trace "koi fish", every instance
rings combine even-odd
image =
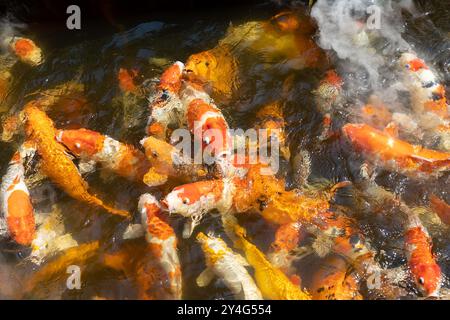
[[[64,224],[62,211],[60,207],[54,204],[50,213],[46,214],[41,213],[36,215],[36,223],[38,226],[36,231],[36,235],[32,242],[31,247],[32,251],[27,259],[36,265],[41,265],[45,260],[45,259],[69,248],[78,246],[78,242],[74,240],[71,233],[67,233]]]
[[[262,296],[266,299],[279,300],[310,300],[312,296],[307,292],[302,290],[288,279],[283,272],[273,266],[259,249],[245,238],[245,230],[237,224],[234,229],[237,238],[235,240],[235,247],[242,249],[244,252],[247,260],[255,271],[255,277],[256,283],[261,292]]]
[[[215,159],[219,159],[231,154],[231,138],[228,124],[222,113],[215,105],[207,103],[201,99],[194,99],[187,107],[187,122],[189,130],[197,135],[201,133],[202,141],[202,149],[206,149],[208,146],[208,150]]]
[[[142,223],[145,227],[145,237],[149,247],[149,250],[159,262],[165,273],[165,278],[169,285],[169,291],[173,299],[181,299],[182,293],[182,286],[181,269],[177,251],[177,239],[174,231],[170,225],[164,219],[161,207],[156,199],[151,194],[143,194],[139,200],[138,209],[141,213],[141,217]]]
[[[299,243],[303,240],[306,235],[303,229],[303,225],[299,222],[291,223],[279,226],[275,234],[275,238],[271,245],[270,249],[270,253],[268,254],[268,258],[270,262],[284,272],[289,277],[295,276],[295,273],[292,267],[292,265],[294,258],[289,254],[298,247]]]
[[[140,142],[145,150],[145,154],[151,165],[148,171],[144,176],[144,183],[151,187],[161,185],[167,182],[169,177],[188,181],[205,175],[206,173],[202,166],[193,164],[191,159],[184,155],[177,149],[175,147],[164,141],[151,136],[145,138]]]
[[[212,49],[191,55],[186,62],[186,78],[191,82],[196,83],[201,85],[205,91],[209,93],[213,99],[219,103],[227,104],[239,88],[239,74],[238,63],[233,53],[230,45],[226,44],[219,45]]]
[[[82,178],[75,165],[68,157],[63,146],[55,140],[56,130],[51,119],[42,111],[36,106],[40,103],[36,101],[32,101],[24,107],[26,133],[27,137],[36,144],[37,152],[42,157],[41,166],[43,171],[50,179],[70,196],[77,200],[101,207],[112,214],[128,217],[129,213],[126,211],[113,208],[106,205],[99,199],[88,192],[88,185]]]
[[[450,169],[450,154],[433,150],[426,149],[420,146],[415,146],[393,137],[387,133],[382,132],[367,125],[363,124],[347,124],[342,129],[345,135],[356,149],[363,151],[366,156],[370,158],[377,164],[387,169],[402,173],[408,176],[412,177],[428,175],[439,176],[441,173]]]
[[[348,274],[348,266],[344,259],[343,259],[338,256],[332,256],[327,258],[323,261],[315,272],[312,278],[310,289],[312,295],[312,299],[317,300],[362,300],[363,298],[359,291],[359,286],[358,281],[352,273]]]
[[[437,296],[440,289],[442,278],[441,270],[432,252],[432,240],[427,231],[416,214],[412,212],[408,212],[405,224],[405,250],[407,257],[409,268],[416,284],[421,293],[426,296]]]
[[[120,68],[118,74],[119,88],[125,93],[131,93],[136,94],[138,91],[138,87],[134,82],[134,77],[135,79],[138,75],[138,71],[136,70],[129,70],[122,68]]]
[[[36,233],[36,229],[34,211],[29,192],[25,182],[24,158],[27,153],[36,151],[32,148],[22,145],[19,151],[16,152],[9,164],[6,174],[2,179],[0,190],[1,215],[0,220],[0,226],[2,226],[1,234],[10,236],[17,243],[25,246],[29,246],[35,237]]]
[[[330,70],[326,72],[325,76],[319,83],[318,88],[312,91],[315,98],[318,109],[323,113],[323,129],[319,139],[325,140],[331,136],[332,114],[331,116],[333,104],[334,105],[340,101],[342,93],[344,81],[337,73],[335,70]]]
[[[400,58],[399,61],[400,66],[405,70],[405,73],[409,80],[409,88],[412,95],[412,100],[415,112],[419,114],[423,113],[424,111],[433,113],[444,119],[448,119],[448,105],[446,99],[445,89],[443,85],[438,82],[438,78],[431,69],[427,66],[425,62],[412,53],[403,53]]]
[[[107,267],[124,273],[127,278],[132,279],[136,287],[137,299],[142,300],[166,300],[179,299],[173,295],[165,270],[163,269],[158,256],[155,256],[149,247],[148,243],[143,244],[142,242],[135,243],[131,242],[124,242],[118,252],[104,254],[101,261]]]
[[[319,82],[319,86],[313,92],[316,99],[317,104],[319,108],[322,112],[330,112],[333,104],[337,102],[341,95],[344,82],[342,78],[337,74],[336,70],[331,69],[327,71],[324,78]]]
[[[66,272],[68,266],[73,265],[80,265],[85,263],[90,259],[95,256],[100,246],[99,241],[93,241],[93,242],[82,244],[78,246],[70,248],[54,258],[43,266],[43,267],[26,279],[24,287],[24,293],[29,293],[37,289],[40,284],[48,284],[55,276]]]
[[[434,195],[430,195],[430,202],[432,210],[438,215],[442,222],[446,224],[446,225],[450,225],[450,205],[449,205],[444,201],[440,199]]]
[[[71,153],[80,158],[85,162],[90,162],[99,163],[106,169],[132,181],[142,181],[144,175],[150,167],[150,164],[143,153],[132,145],[124,144],[107,136],[101,134],[95,131],[84,129],[76,130],[58,130],[56,136],[56,140],[61,143],[69,149]]]
[[[149,108],[151,113],[149,117],[146,130],[146,134],[158,137],[165,140],[167,132],[167,128],[171,123],[179,127],[184,114],[184,107],[180,100],[178,95],[181,87],[184,68],[184,64],[178,61],[165,70],[161,76],[155,95],[150,98]]]
[[[10,38],[7,38],[5,42],[7,43],[11,52],[15,54],[19,60],[23,62],[32,66],[37,66],[43,62],[42,53],[41,49],[31,40],[26,38],[20,37],[14,37]]]
[[[245,268],[248,264],[246,260],[240,255],[233,252],[221,238],[210,235],[206,235],[200,231],[196,237],[205,255],[206,264],[207,268],[197,277],[197,284],[201,287],[207,286],[215,276],[223,280],[226,286],[230,289],[237,299],[250,300],[262,300],[262,296],[260,291],[254,281]]]
[[[262,129],[266,129],[268,138],[273,134],[278,141],[278,143],[282,156],[288,161],[290,157],[290,151],[287,143],[285,129],[286,124],[284,119],[282,107],[281,103],[278,101],[274,102],[269,104],[260,109],[256,114],[257,122],[255,125],[255,130]]]

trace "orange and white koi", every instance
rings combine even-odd
[[[0,228],[1,226],[0,235],[9,236],[16,242],[21,245],[30,246],[36,234],[36,229],[34,211],[29,192],[25,182],[25,170],[23,162],[29,152],[33,153],[35,150],[31,147],[22,145],[19,151],[16,152],[9,164],[6,175],[2,178],[2,182],[0,188],[0,199],[1,207]]]
[[[56,130],[51,119],[42,111],[38,108],[39,102],[34,99],[24,107],[25,123],[25,129],[28,139],[36,145],[37,153],[42,157],[41,165],[43,172],[57,185],[70,196],[77,200],[103,208],[107,211],[112,214],[129,217],[129,213],[124,210],[120,210],[107,206],[98,198],[92,195],[88,191],[88,185],[82,178],[74,163],[68,157],[65,152],[65,148],[55,140]]]
[[[64,145],[76,156],[86,162],[92,162],[101,164],[106,169],[130,180],[137,181],[142,181],[144,175],[150,167],[150,164],[143,153],[138,149],[131,145],[122,143],[108,136],[102,134],[98,132],[86,129],[80,129],[76,130],[58,130],[56,136],[57,141]]]
[[[184,107],[179,98],[179,93],[182,83],[182,79],[184,68],[184,63],[177,61],[165,70],[161,76],[160,81],[156,89],[155,95],[150,98],[149,106],[151,114],[150,114],[146,130],[146,134],[165,139],[167,132],[166,132],[169,125],[175,125],[179,127],[183,120],[184,112]]]
[[[8,45],[11,52],[15,54],[19,60],[23,62],[32,66],[37,66],[43,62],[42,52],[40,48],[30,39],[25,38],[21,37],[12,37],[5,40]]]
[[[206,264],[207,268],[197,277],[197,284],[201,287],[207,286],[215,276],[223,280],[225,284],[238,299],[249,300],[262,300],[262,296],[260,291],[245,267],[249,265],[247,261],[240,255],[233,252],[221,238],[210,235],[206,235],[200,231],[196,237],[205,255]]]
[[[192,100],[187,107],[187,122],[189,130],[196,135],[201,134],[202,140],[202,149],[209,148],[211,153],[214,158],[219,159],[231,153],[231,137],[229,131],[229,127],[227,122],[221,111],[213,103],[208,103],[201,99]]]
[[[448,105],[446,99],[445,89],[443,85],[439,83],[438,79],[434,72],[430,69],[422,59],[418,58],[416,54],[412,53],[403,53],[399,60],[399,64],[404,70],[409,79],[408,83],[412,98],[413,106],[416,113],[419,114],[426,112],[431,112],[443,119],[448,119]]]
[[[407,257],[409,269],[420,292],[426,296],[434,296],[438,295],[441,285],[442,277],[441,270],[432,251],[432,240],[416,213],[409,211],[407,214],[405,225],[405,250]]]
[[[387,133],[364,124],[347,124],[342,129],[345,135],[356,149],[363,152],[365,156],[372,160],[376,164],[393,171],[399,172],[411,177],[424,176],[438,176],[444,172],[450,170],[450,154],[412,145],[405,141],[400,140]]]
[[[164,141],[151,136],[141,139],[141,144],[145,150],[145,155],[150,163],[152,165],[144,176],[144,183],[151,187],[161,185],[167,182],[169,177],[185,181],[191,181],[206,174],[206,172],[201,165],[192,164],[192,159],[182,153],[176,148],[170,144]]]
[[[177,239],[174,231],[170,225],[165,221],[160,204],[151,194],[144,194],[139,198],[138,209],[141,214],[141,220],[144,227],[145,225],[145,237],[151,252],[159,262],[162,268],[165,272],[165,276],[168,282],[170,291],[173,299],[181,299],[182,293],[182,284],[181,269],[177,249]]]

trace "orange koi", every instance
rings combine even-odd
[[[13,37],[5,40],[9,45],[10,50],[16,55],[19,60],[23,62],[32,66],[37,66],[43,62],[42,53],[41,49],[31,40],[26,38],[20,37]]]
[[[70,196],[77,200],[101,207],[112,214],[129,217],[129,212],[113,208],[106,205],[99,199],[88,192],[88,185],[82,178],[75,165],[68,157],[65,152],[65,148],[55,140],[56,130],[51,119],[42,111],[38,107],[39,101],[32,101],[25,106],[24,113],[26,118],[25,127],[27,136],[31,141],[35,143],[38,153],[42,159],[42,170],[50,179]]]
[[[118,74],[119,88],[125,93],[135,93],[138,91],[138,87],[135,83],[134,80],[138,75],[138,71],[133,69],[134,70],[129,70],[122,68],[120,68]]]
[[[149,246],[149,250],[159,262],[162,268],[165,272],[165,277],[162,281],[167,281],[169,286],[169,291],[173,299],[181,299],[182,293],[182,286],[181,269],[177,251],[177,239],[174,231],[170,225],[165,221],[160,204],[151,194],[143,194],[139,200],[138,209],[141,213],[141,217],[142,223],[145,227],[145,237]]]
[[[82,129],[76,130],[58,130],[56,136],[57,141],[63,144],[69,149],[71,153],[85,161],[93,161],[100,164],[106,169],[130,180],[137,181],[142,181],[144,175],[150,167],[150,164],[143,153],[132,145],[125,144],[92,130]]]
[[[386,133],[364,124],[347,124],[342,129],[345,135],[356,149],[364,152],[365,155],[370,158],[377,164],[389,170],[400,172],[408,176],[413,177],[422,174],[438,176],[441,173],[450,169],[450,154],[433,150],[426,149],[420,146],[415,146],[401,140],[397,139]]]
[[[2,182],[0,188],[0,197],[1,209],[0,226],[5,230],[0,230],[0,234],[8,235],[16,242],[21,245],[30,246],[36,235],[36,229],[34,212],[29,192],[24,180],[24,173],[25,171],[23,162],[27,152],[35,152],[31,147],[22,146],[20,151],[17,151],[10,162],[6,175],[2,178]]]
[[[184,115],[184,108],[180,100],[178,95],[181,87],[184,68],[184,64],[178,61],[165,70],[161,76],[159,83],[156,89],[156,93],[150,99],[149,108],[151,113],[149,117],[146,132],[148,135],[152,135],[164,139],[166,138],[167,125],[174,124],[179,128],[181,119],[179,114]]]
[[[179,179],[183,181],[191,181],[206,174],[206,171],[199,165],[192,164],[192,159],[184,155],[177,149],[175,147],[164,141],[151,136],[141,140],[141,144],[145,150],[145,154],[151,166],[148,171],[144,176],[144,183],[150,186],[158,186],[167,182],[169,177]]]
[[[312,281],[311,280],[310,290],[313,300],[362,300],[363,298],[359,291],[359,286],[358,281],[353,274],[348,274],[348,265],[343,259],[338,256],[332,256],[325,259],[325,261],[320,265],[318,270],[314,273]]]
[[[262,129],[267,129],[267,136],[270,137],[273,133],[278,141],[278,142],[282,156],[288,161],[290,157],[290,151],[287,142],[285,127],[286,125],[283,114],[282,105],[278,100],[274,102],[269,104],[260,109],[256,114],[257,122],[255,125],[255,130]]]
[[[442,222],[448,225],[450,225],[450,205],[449,205],[444,201],[440,199],[436,196],[431,194],[430,198],[430,202],[432,210],[438,215]]]
[[[421,293],[426,296],[436,296],[440,289],[442,277],[440,268],[432,252],[432,240],[427,231],[416,214],[409,212],[405,226],[405,247],[409,268],[412,274],[416,284]]]

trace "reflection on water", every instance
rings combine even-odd
[[[282,10],[267,3],[253,11],[213,12],[199,20],[195,12],[185,14],[177,20],[173,17],[156,21],[130,21],[124,31],[104,32],[74,45],[45,41],[45,35],[33,30],[34,39],[46,42],[45,62],[35,69],[16,64],[11,70],[12,80],[7,98],[8,108],[0,107],[2,119],[18,113],[24,104],[38,93],[56,97],[64,95],[64,99],[53,104],[47,111],[58,128],[89,128],[139,147],[148,116],[146,97],[151,93],[161,72],[175,60],[188,61],[186,67],[211,87],[213,97],[224,112],[232,127],[249,128],[254,123],[257,110],[268,103],[282,99],[292,162],[284,164],[289,186],[293,187],[304,181],[299,175],[305,170],[298,162],[310,161],[310,180],[323,179],[336,182],[346,180],[360,184],[359,172],[363,159],[357,155],[337,136],[320,142],[323,116],[312,93],[333,62],[316,44],[317,36],[315,26],[305,17],[299,32],[289,32],[289,24],[269,19]],[[33,202],[38,213],[45,214],[55,210],[55,202],[62,217],[61,234],[70,233],[78,244],[100,240],[100,249],[85,261],[80,261],[83,274],[83,290],[66,290],[65,285],[65,269],[38,286],[40,288],[26,294],[27,298],[89,299],[93,298],[136,299],[136,285],[121,272],[104,266],[101,253],[132,249],[139,255],[143,243],[133,240],[131,246],[124,249],[122,235],[129,223],[71,199],[56,188],[44,177],[35,177],[32,192]],[[373,214],[374,207],[351,191],[344,190],[335,197],[336,204],[347,208],[345,213],[357,219],[359,226],[378,255],[376,259],[387,269],[400,267],[405,263],[401,224],[395,216],[395,208],[385,207],[383,214]],[[406,29],[404,39],[425,56],[441,74],[448,91],[450,75],[449,8],[443,1],[417,1],[418,14],[405,13]],[[194,280],[204,268],[203,254],[194,238],[179,241],[178,249],[183,273],[184,299],[233,299],[232,295],[222,282],[214,281],[206,288],[199,288]],[[412,181],[394,173],[380,172],[376,182],[395,193],[411,206],[426,206],[428,195],[434,193],[450,202],[448,174],[436,181]],[[96,195],[113,205],[135,212],[139,195],[149,191],[146,187],[100,171],[88,173],[86,179]],[[1,245],[0,297],[20,297],[22,293],[16,280],[39,269],[27,260],[30,251],[4,241]],[[249,215],[240,218],[254,242],[262,251],[267,252],[274,235],[275,227],[256,216]],[[448,233],[430,224],[438,261],[445,276],[450,274],[450,247]],[[14,151],[22,137],[20,131],[11,142],[0,142],[0,171],[2,176]],[[138,95],[125,92],[119,85],[118,76],[120,68],[135,70],[133,82],[140,87]],[[320,261],[317,257],[309,256],[296,264],[305,286],[312,282],[311,275]],[[350,102],[333,114],[333,130],[338,129],[355,116]],[[220,219],[207,215],[198,230],[223,234]],[[184,220],[172,215],[169,221],[181,238]],[[149,190],[159,197],[169,188]],[[414,294],[414,286],[407,282],[408,289]],[[346,93],[352,101],[356,95]],[[190,55],[209,50],[195,57]],[[60,94],[68,89],[71,95]]]

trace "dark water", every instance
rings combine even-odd
[[[191,10],[181,14],[168,11],[159,12],[152,18],[126,18],[108,26],[92,23],[90,31],[74,35],[69,33],[55,33],[51,25],[39,24],[27,30],[27,34],[43,46],[45,63],[34,69],[23,66],[15,66],[10,113],[18,112],[29,99],[28,93],[46,90],[74,79],[85,86],[84,93],[89,104],[89,112],[75,119],[67,119],[51,113],[58,128],[68,127],[75,124],[104,133],[122,141],[138,146],[147,120],[146,100],[125,98],[117,84],[118,68],[139,69],[140,82],[155,81],[167,64],[176,60],[185,61],[191,54],[212,48],[225,35],[231,21],[235,26],[253,20],[266,20],[281,10],[275,4],[264,3],[213,11]],[[121,248],[121,236],[127,225],[118,219],[72,200],[45,181],[45,192],[33,189],[35,209],[39,212],[51,211],[51,200],[56,201],[63,215],[64,227],[79,243],[100,240],[102,244],[98,255],[87,262],[83,271],[83,290],[67,290],[64,285],[66,274],[60,275],[48,283],[42,283],[36,292],[27,293],[26,298],[39,298],[90,299],[96,296],[117,299],[136,299],[135,285],[122,274],[104,267],[100,260],[102,252],[113,252]],[[337,138],[319,144],[317,138],[320,134],[322,117],[318,112],[311,94],[324,70],[308,69],[296,72],[293,88],[285,105],[289,145],[294,157],[301,150],[308,150],[312,157],[311,176],[337,182],[344,180],[357,181],[362,157],[354,154],[346,143]],[[405,38],[429,52],[435,65],[442,73],[448,90],[450,83],[449,6],[442,1],[418,1],[418,9],[428,14],[417,17],[406,16],[407,28]],[[379,255],[377,259],[386,268],[395,268],[405,263],[405,257],[402,248],[402,233],[397,220],[375,218],[368,208],[365,212],[355,205],[350,193],[343,191],[335,199],[335,203],[349,206],[349,214],[357,218],[361,228]],[[183,273],[183,299],[231,299],[231,295],[221,281],[213,281],[207,288],[199,288],[194,281],[204,268],[203,253],[193,239],[181,240],[178,247]],[[159,195],[160,190],[150,190],[122,179],[95,172],[85,178],[99,197],[118,207],[135,211],[139,195],[149,191]],[[399,175],[383,172],[378,178],[377,182],[400,195],[410,205],[427,205],[427,194],[434,192],[449,202],[448,175],[435,182],[410,181]],[[0,246],[5,260],[0,260],[4,267],[20,265],[10,276],[10,281],[35,271],[37,267],[22,261],[29,251],[4,241]],[[267,251],[276,229],[258,217],[250,216],[241,218],[253,240],[262,251]],[[450,275],[450,240],[447,232],[433,239],[438,261],[446,277]],[[226,114],[233,126],[250,127],[254,117],[254,110],[238,112],[227,110]],[[8,162],[21,138],[16,138],[14,143],[0,142],[0,172],[4,174]],[[206,216],[199,228],[202,232],[214,230],[217,235],[223,233],[218,217]],[[308,259],[298,266],[306,284],[318,259]],[[270,90],[279,91],[281,79],[268,73]],[[346,122],[348,114],[335,114],[334,125],[337,129]],[[171,216],[172,225],[180,236],[184,220]],[[292,181],[293,175],[288,164],[288,181]],[[259,79],[247,78],[249,86]],[[251,92],[256,96],[262,92]]]

